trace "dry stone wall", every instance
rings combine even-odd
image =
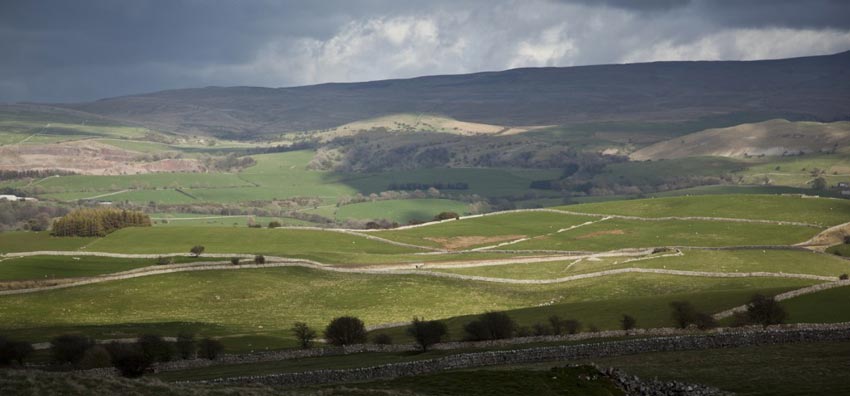
[[[522,364],[539,362],[581,360],[613,356],[657,352],[714,349],[802,342],[831,341],[850,341],[850,328],[845,324],[835,326],[821,325],[810,329],[803,327],[792,329],[770,329],[761,331],[743,330],[729,330],[717,334],[662,337],[584,344],[468,353],[426,360],[391,364],[362,368],[338,370],[325,370],[257,376],[249,376],[218,379],[204,382],[230,384],[261,384],[277,386],[297,386],[364,381],[427,374],[448,370],[500,365]]]

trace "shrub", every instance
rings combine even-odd
[[[549,327],[542,323],[534,323],[530,331],[525,328],[518,329],[517,334],[522,337],[528,335],[528,334],[536,336],[543,336],[547,335],[552,334]]]
[[[706,330],[718,327],[718,321],[711,315],[703,312],[699,312],[695,314],[694,323],[698,329],[702,330]]]
[[[291,329],[292,332],[295,336],[299,343],[300,347],[306,349],[312,346],[313,342],[317,335],[316,331],[309,327],[306,323],[302,322],[296,322]]]
[[[688,301],[674,301],[669,304],[673,311],[671,315],[678,328],[685,329],[691,324],[695,322],[697,313],[693,306]]]
[[[843,238],[843,243],[846,244],[850,244],[850,235],[845,235]]]
[[[23,365],[25,358],[34,351],[32,346],[30,343],[21,341],[13,341],[0,337],[0,365],[8,365],[16,361],[19,365]]]
[[[330,344],[338,346],[363,343],[367,340],[367,335],[364,323],[359,318],[348,316],[344,316],[333,319],[328,325],[325,330],[324,335],[327,340]]]
[[[581,329],[582,325],[581,324],[578,320],[568,319],[570,320],[565,320],[563,323],[564,329],[566,330],[567,334],[574,334],[578,333]]]
[[[407,333],[414,338],[416,342],[421,348],[424,353],[430,346],[441,342],[448,332],[447,326],[442,321],[426,321],[420,318],[414,317],[412,323],[407,329]]]
[[[234,265],[239,265],[240,261],[240,258],[238,257],[232,257],[230,260],[231,264]]]
[[[846,273],[839,275],[839,280],[848,280],[848,274]]]
[[[469,340],[477,341],[484,340],[490,340],[512,338],[516,329],[516,324],[505,312],[487,312],[475,320],[467,324],[464,328]]]
[[[459,215],[454,212],[446,211],[440,213],[435,216],[434,216],[433,220],[438,221],[450,219],[459,219]]]
[[[80,361],[87,350],[93,346],[94,342],[87,337],[75,335],[62,335],[52,339],[50,343],[53,358],[56,362],[63,363],[76,363]]]
[[[190,253],[194,255],[196,257],[200,257],[200,255],[204,252],[205,248],[204,246],[200,245],[195,245],[197,246],[193,246],[190,250]]]
[[[756,324],[760,324],[766,327],[770,325],[783,323],[787,317],[787,313],[785,311],[774,298],[765,296],[760,294],[755,294],[747,305],[747,316],[750,323]]]
[[[210,360],[214,360],[223,352],[224,348],[223,344],[220,341],[209,338],[203,338],[198,344],[198,357]]]
[[[137,344],[146,358],[153,362],[166,362],[172,360],[175,353],[175,346],[164,340],[161,336],[152,334],[146,334],[139,337]]]
[[[392,337],[388,334],[384,333],[379,333],[373,337],[373,342],[374,344],[383,345],[389,345],[393,343]]]
[[[83,369],[88,369],[108,367],[113,366],[111,355],[107,348],[101,345],[95,345],[86,351],[79,363],[79,367]]]
[[[620,319],[621,328],[624,330],[630,330],[635,328],[637,323],[635,318],[627,314],[623,314],[621,320]]]
[[[156,264],[159,265],[169,265],[174,263],[174,259],[171,257],[158,256]]]
[[[194,334],[185,332],[180,332],[177,336],[175,347],[176,352],[178,357],[182,359],[190,359],[194,358],[196,353],[197,349],[196,343],[194,338]]]
[[[123,344],[112,343],[109,349],[113,366],[118,369],[122,376],[130,378],[134,378],[142,376],[152,365],[154,361],[148,356],[144,352],[141,346],[137,344]]]
[[[733,327],[739,327],[746,326],[751,324],[748,316],[746,312],[737,312],[733,314],[730,325]]]
[[[553,315],[548,318],[548,320],[552,329],[552,333],[556,335],[558,335],[562,334],[564,330],[563,327],[563,323],[562,319],[558,316],[557,315]]]
[[[278,221],[272,221],[268,223],[268,228],[277,228],[282,227],[282,224]]]
[[[265,264],[266,260],[264,256],[262,255],[255,255],[254,259],[254,263],[257,264]]]

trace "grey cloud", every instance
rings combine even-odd
[[[660,0],[640,1],[610,0],[534,1],[444,0],[424,2],[383,0],[349,1],[269,1],[135,0],[129,3],[106,0],[67,1],[57,0],[32,1],[11,0],[0,3],[0,101],[73,101],[166,89],[212,85],[245,85],[286,86],[335,81],[351,81],[492,70],[526,66],[556,66],[675,59],[742,59],[810,55],[850,49],[850,18],[846,18],[850,2],[822,0],[810,2],[788,1],[754,1]]]

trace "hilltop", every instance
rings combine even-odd
[[[850,105],[850,51],[833,55],[758,61],[657,62],[651,63],[570,67],[525,68],[502,71],[351,83],[336,83],[286,88],[234,87],[213,87],[173,90],[104,99],[92,102],[60,104],[56,107],[75,110],[171,132],[244,138],[294,131],[306,131],[330,128],[361,120],[401,113],[439,114],[462,121],[506,126],[549,125],[607,121],[634,122],[660,122],[698,120],[702,118],[735,115],[757,121],[779,117],[796,120],[832,121],[846,119]]]

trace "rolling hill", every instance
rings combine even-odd
[[[833,121],[847,119],[850,114],[850,51],[833,55],[758,61],[664,62],[573,67],[528,68],[460,75],[448,75],[354,83],[334,83],[290,88],[218,87],[173,90],[105,99],[87,103],[60,104],[55,106],[94,114],[169,132],[213,135],[223,137],[252,137],[286,132],[326,129],[361,120],[401,113],[441,114],[462,121],[506,126],[529,125],[555,125],[607,121],[632,122],[661,122],[691,120],[737,114],[755,122],[778,117],[796,120]]]
[[[726,128],[710,129],[654,144],[636,151],[629,156],[634,160],[649,160],[682,158],[698,156],[716,156],[741,158],[751,156],[780,156],[816,153],[831,153],[846,148],[850,143],[850,122],[823,123],[811,122],[794,122],[778,119],[757,123],[749,123]]]

